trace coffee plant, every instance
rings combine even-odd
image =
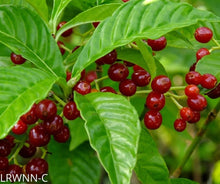
[[[37,175],[40,184],[44,182],[39,179],[48,173],[47,182],[54,184],[149,184],[192,184],[209,182],[215,184],[220,184],[219,124],[220,96],[220,18],[218,0],[202,1],[157,0],[0,0],[0,7],[0,154],[0,168],[1,182],[9,183],[11,182],[20,183],[14,175]],[[7,180],[8,176],[13,179]]]

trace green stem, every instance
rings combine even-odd
[[[212,40],[220,49],[220,45],[217,40],[215,40],[212,36]]]
[[[177,107],[178,109],[182,109],[184,107],[178,103],[176,99],[172,96],[170,96],[170,97],[173,102]]]
[[[99,78],[95,81],[98,82],[99,82],[98,80],[100,80],[100,82],[100,84],[99,84],[102,88],[102,80],[103,70],[102,66],[97,64],[96,67],[97,78]]]
[[[12,160],[12,159],[16,159],[15,158],[18,154],[22,148],[24,144],[24,142],[21,142],[18,146],[16,150],[13,154],[9,159],[9,162],[13,161]]]
[[[174,98],[179,100],[184,99],[188,98],[187,97],[186,95],[181,95],[181,96],[173,94],[169,92],[168,91],[165,95],[165,96],[170,97],[174,97]]]
[[[47,154],[47,150],[45,148],[41,147],[40,148],[42,152],[42,154],[41,158],[44,159],[45,158]]]
[[[210,53],[215,50],[220,50],[220,46],[216,46],[218,47],[212,47],[209,51]]]
[[[59,102],[62,106],[65,106],[66,104],[63,100],[56,95],[52,90],[51,92],[55,100]]]
[[[153,91],[151,90],[139,90],[141,91],[136,91],[136,94],[145,94],[146,93],[147,94]]]
[[[71,53],[72,53],[72,50],[71,50],[62,44],[59,46],[68,52]]]
[[[173,86],[175,87],[171,87],[170,90],[171,91],[180,90],[184,90],[186,86]]]
[[[91,85],[95,85],[94,84],[102,82],[104,80],[110,78],[108,76],[100,77],[100,79],[97,75],[98,79],[94,80],[91,84]],[[98,73],[97,74],[98,76]]]
[[[196,137],[194,139],[187,149],[183,158],[176,169],[171,176],[173,178],[178,178],[180,175],[182,170],[186,163],[189,159],[193,152],[200,142],[203,136],[206,132],[209,124],[215,119],[220,110],[220,101],[216,106],[208,115],[208,116],[203,125],[197,133]]]

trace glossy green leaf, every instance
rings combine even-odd
[[[49,151],[53,154],[48,156],[49,168],[49,175],[53,184],[62,184],[60,183],[69,184],[99,184],[100,177],[101,173],[101,167],[99,163],[98,159],[95,153],[91,148],[88,143],[85,143],[81,145],[76,149],[75,150],[70,152],[68,143],[58,143],[53,140],[52,140],[49,145]]]
[[[109,4],[97,6],[87,10],[79,14],[60,28],[56,35],[56,39],[58,39],[61,34],[67,30],[76,26],[82,25],[83,24],[95,22],[99,22],[105,19],[113,14],[113,12],[121,5],[120,4],[115,4],[117,3],[113,4]]]
[[[219,63],[220,57],[220,52],[216,52],[218,53],[211,53],[211,54],[204,57],[198,62],[196,67],[196,71],[200,72],[202,74],[206,73],[210,73],[216,76],[219,74],[220,70],[220,61]]]
[[[198,183],[188,179],[182,178],[177,178],[175,179],[171,179],[171,184],[198,184]]]
[[[21,54],[25,58],[29,60],[39,68],[43,70],[56,76],[60,76],[65,77],[65,72],[64,67],[62,63],[62,57],[59,50],[57,45],[50,33],[48,29],[40,17],[38,16],[30,10],[25,8],[20,7],[6,6],[0,6],[0,15],[1,13],[0,22],[0,42],[8,47],[17,54]]]
[[[66,7],[71,1],[72,0],[53,0],[53,7],[50,21],[49,22],[51,26],[53,33],[57,32],[56,31],[57,22],[61,14]]]
[[[135,165],[140,129],[140,125],[138,116],[136,111],[132,105],[122,96],[110,93],[92,93],[85,96],[75,93],[75,98],[74,98],[81,113],[82,118],[86,121],[86,129],[89,136],[90,144],[96,151],[103,166],[108,174],[112,184],[125,184],[129,183],[132,173],[132,171]]]
[[[79,48],[65,58],[64,63],[66,65],[73,65],[76,61],[79,55],[83,48],[84,47],[81,47]]]
[[[129,61],[130,62],[138,65],[144,68],[144,69],[152,74],[152,70],[148,68],[150,67],[149,66],[147,62],[148,61],[145,61],[140,51],[133,49],[128,48],[124,49],[125,48],[121,48],[117,49],[117,58],[121,60]],[[156,71],[155,73],[154,71],[154,75],[167,75],[167,74],[162,64],[156,59],[153,61],[156,66],[155,65]]]
[[[10,58],[11,57],[1,56],[0,59],[0,67],[6,67],[14,65],[13,64]]]
[[[48,22],[48,9],[47,5],[46,0],[39,0],[41,1],[37,0],[24,0],[26,1],[35,9],[45,22]]]
[[[0,67],[0,74],[1,72],[0,79],[0,139],[7,135],[10,130],[13,126],[18,120],[23,113],[27,112],[35,101],[45,98],[49,91],[52,87],[56,80],[53,76],[46,73],[38,69],[31,69],[18,66],[16,67]]]
[[[69,148],[70,151],[74,150],[75,148],[84,142],[88,140],[88,136],[85,129],[84,124],[85,124],[84,120],[80,119],[82,118],[77,118],[77,119],[72,121],[68,121],[68,123],[70,131],[71,136],[71,140]]]
[[[143,184],[168,184],[169,182],[169,171],[167,167],[165,162],[161,156],[156,146],[156,145],[148,131],[147,132],[146,128],[142,128],[142,129],[139,142],[139,146],[138,150],[137,161],[135,169],[136,174],[138,178],[142,183]]]
[[[130,1],[126,3],[116,10],[112,16],[108,18],[99,25],[93,35],[89,41],[85,46],[73,68],[73,77],[80,78],[80,73],[83,69],[102,56],[103,56],[115,48],[122,46],[131,42],[139,38],[149,38],[154,39],[158,38],[163,35],[176,29],[189,26],[195,24],[199,21],[220,21],[220,18],[209,12],[200,10],[194,8],[190,5],[185,3],[175,3],[168,0],[162,0],[149,3],[145,0],[141,0],[137,1]]]

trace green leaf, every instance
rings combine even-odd
[[[68,184],[98,184],[100,179],[101,171],[101,167],[95,153],[91,148],[88,143],[85,143],[73,151],[71,152],[69,151],[69,147],[68,143],[58,143],[53,140],[51,140],[49,146],[49,151],[53,154],[51,155],[50,155],[48,160],[49,164],[49,175],[53,184],[59,184],[63,183]]]
[[[0,12],[1,16],[0,17],[0,42],[8,47],[17,54],[19,54],[30,61],[34,64],[39,68],[47,72],[52,74],[57,77],[58,76],[65,77],[65,72],[64,67],[62,63],[62,57],[55,41],[51,35],[48,29],[40,17],[38,16],[30,10],[25,8],[20,7],[6,6],[0,6]]]
[[[105,20],[98,26],[93,35],[89,41],[85,46],[73,68],[73,77],[80,78],[80,72],[94,61],[108,53],[115,48],[125,45],[137,39],[148,38],[155,39],[170,32],[179,28],[186,27],[195,24],[199,21],[220,21],[220,18],[209,12],[200,10],[194,8],[190,5],[185,3],[175,3],[168,0],[162,0],[151,3],[146,3],[149,1],[143,0],[137,1],[129,1],[129,3],[126,3],[116,10],[113,15]]]
[[[113,12],[121,5],[120,4],[115,4],[117,3],[113,4],[109,4],[97,6],[87,10],[79,14],[60,28],[56,35],[56,41],[60,36],[61,34],[67,30],[76,26],[82,25],[83,24],[95,22],[99,22],[105,19],[113,14]]]
[[[0,139],[7,135],[10,130],[13,126],[19,119],[21,115],[29,110],[34,102],[41,99],[45,98],[49,91],[52,87],[56,80],[53,76],[46,73],[37,69],[32,69],[18,66],[16,67],[0,67],[0,71],[1,75],[0,76]]]
[[[72,0],[53,0],[53,7],[50,21],[49,22],[51,26],[53,32],[55,35],[57,23],[58,19],[65,8],[71,1]]]
[[[136,158],[140,129],[140,125],[138,116],[136,111],[132,105],[122,96],[110,93],[92,93],[85,96],[75,93],[75,98],[74,98],[81,113],[82,118],[86,121],[85,127],[88,134],[91,146],[95,149],[103,166],[108,174],[112,184],[125,184],[129,183],[132,173],[134,167],[136,162]]]
[[[69,148],[70,151],[74,150],[75,148],[84,142],[88,140],[88,136],[85,129],[84,124],[86,123],[80,118],[75,119],[77,120],[72,121],[68,121],[68,123],[71,135],[71,140]]]
[[[38,13],[42,18],[45,22],[48,22],[48,9],[47,5],[46,0],[40,0],[42,1],[36,0],[26,0]]]
[[[0,57],[0,67],[6,67],[14,65],[13,64],[10,58],[11,57],[1,56]]]
[[[120,48],[118,49],[117,50],[117,57],[118,59],[128,61],[132,63],[136,64],[140,66],[152,74],[152,72],[149,68],[149,66],[145,60],[140,52],[140,51],[133,49],[128,48],[124,49],[125,48]],[[156,72],[153,73],[156,75],[167,75],[167,74],[162,64],[156,59],[153,61],[156,66]]]
[[[169,172],[165,162],[161,156],[156,146],[156,145],[148,131],[144,128],[142,128],[141,134],[140,136],[138,152],[136,165],[135,170],[137,176],[142,183],[143,184],[168,184],[169,182]]]
[[[77,49],[72,53],[65,58],[64,63],[66,65],[71,65],[72,66],[74,64],[78,57],[83,48],[82,46]]]
[[[171,179],[171,184],[198,184],[198,183],[191,180],[190,180],[183,178],[177,178],[175,179]]]
[[[206,73],[210,73],[216,76],[217,76],[218,73],[219,75],[220,69],[220,61],[219,63],[220,57],[220,52],[215,52],[217,53],[212,53],[209,55],[205,56],[198,62],[196,67],[196,71],[200,72],[202,74]]]

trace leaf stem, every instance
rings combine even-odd
[[[9,159],[9,162],[13,161],[12,160],[12,159],[16,159],[15,158],[18,154],[22,148],[24,144],[24,142],[21,142],[16,149],[16,150],[13,154]]]
[[[167,92],[165,95],[165,96],[170,97],[174,97],[174,98],[179,100],[184,99],[188,98],[187,97],[186,95],[181,95],[181,96],[173,94],[174,93]]]
[[[170,96],[170,97],[173,102],[177,107],[178,109],[182,109],[183,107],[184,106],[180,105],[178,101],[172,96]]]
[[[197,133],[196,137],[194,139],[187,149],[183,158],[176,169],[171,176],[171,178],[178,178],[180,175],[183,168],[190,157],[197,146],[200,142],[203,136],[206,132],[209,124],[215,119],[220,110],[220,102],[218,102],[218,103],[214,109],[209,113],[207,119],[205,120],[203,125]]]
[[[215,40],[212,36],[212,40],[220,49],[220,45],[217,40]]]
[[[62,44],[59,46],[68,52],[71,53],[72,53],[72,50],[71,50]]]
[[[44,159],[45,158],[47,154],[47,150],[45,148],[41,147],[40,148],[42,152],[42,154],[41,158]]]
[[[104,80],[110,78],[107,76],[103,76],[105,77],[99,77],[101,78],[97,77],[99,78],[95,80],[91,83],[91,85],[95,85],[94,84],[102,82]],[[97,74],[98,76],[98,73]]]

